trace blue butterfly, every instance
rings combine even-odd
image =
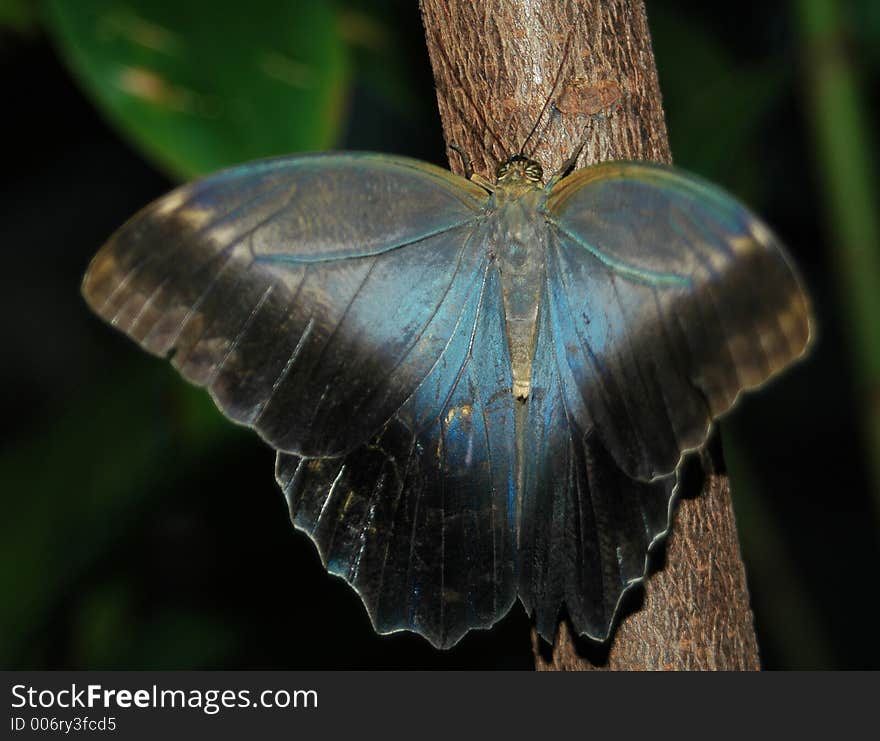
[[[415,631],[440,648],[452,646],[471,628],[487,628],[504,616],[519,596],[542,636],[551,641],[563,606],[579,634],[606,640],[625,591],[645,578],[649,549],[668,532],[681,461],[704,444],[713,421],[731,407],[741,391],[757,386],[804,353],[810,337],[810,308],[798,277],[769,229],[729,196],[705,182],[669,167],[621,162],[588,167],[545,184],[539,163],[519,154],[499,166],[494,183],[478,184],[422,162],[376,154],[328,153],[276,159],[237,167],[175,190],[146,208],[115,233],[92,261],[82,289],[93,310],[153,353],[168,357],[185,378],[207,389],[229,419],[255,429],[277,452],[276,476],[296,527],[312,537],[329,572],[343,577],[361,596],[377,632]]]

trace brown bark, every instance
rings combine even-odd
[[[553,174],[583,141],[579,167],[610,159],[672,161],[643,0],[420,0],[446,141],[469,154],[474,171],[492,180],[496,164],[520,149],[550,95],[551,101],[525,151],[543,164],[546,173]],[[561,626],[550,661],[543,659],[533,630],[537,669],[758,669],[759,663],[744,571],[732,509],[728,479],[704,453],[705,481],[701,497],[681,501],[667,549],[665,567],[648,580],[643,608],[623,619],[601,667],[581,655],[566,623]],[[457,152],[450,150],[451,169],[463,174],[465,164]]]

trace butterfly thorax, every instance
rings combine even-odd
[[[499,178],[494,195],[495,215],[493,222],[494,233],[490,243],[494,245],[495,257],[500,275],[508,343],[510,349],[514,394],[517,398],[524,399],[528,397],[530,386],[532,358],[534,353],[538,308],[544,277],[544,255],[546,228],[541,213],[541,207],[546,196],[539,182],[518,178],[508,180]]]

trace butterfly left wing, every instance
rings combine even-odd
[[[142,210],[109,239],[92,261],[83,283],[83,293],[91,308],[150,352],[166,356],[189,381],[208,388],[225,415],[253,428],[275,448],[307,455],[338,455],[358,446],[377,430],[432,368],[450,337],[467,291],[478,279],[484,257],[474,235],[487,195],[476,186],[437,167],[404,158],[352,153],[323,153],[280,158],[236,167],[179,188]]]
[[[143,210],[111,238],[93,260],[82,289],[94,310],[154,354],[167,355],[186,378],[209,389],[226,416],[256,429],[278,452],[278,479],[290,503],[294,523],[314,539],[329,571],[345,577],[360,594],[378,630],[414,629],[439,647],[454,644],[469,628],[489,626],[507,612],[514,598],[513,401],[497,270],[491,266],[483,219],[487,195],[481,188],[436,167],[403,158],[363,154],[330,153],[283,158],[234,168],[178,189]]]
[[[559,609],[564,602],[578,631],[602,640],[609,634],[623,592],[645,576],[647,551],[668,529],[677,469],[685,453],[704,445],[712,421],[729,409],[741,392],[762,383],[804,352],[810,336],[809,306],[798,279],[773,234],[749,212],[720,190],[670,168],[632,163],[614,163],[582,169],[560,183],[548,196],[546,267],[526,431],[520,555],[519,592],[528,610],[535,612],[541,634],[552,641]]]

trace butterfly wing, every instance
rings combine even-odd
[[[178,189],[150,206],[119,230],[96,256],[83,283],[85,297],[96,312],[155,354],[167,355],[186,378],[208,388],[222,410],[235,421],[252,426],[278,451],[277,477],[288,499],[294,523],[315,541],[329,570],[346,578],[361,595],[378,630],[412,629],[439,645],[452,645],[469,627],[489,626],[508,610],[515,596],[513,490],[513,405],[497,271],[490,267],[481,220],[486,192],[445,171],[406,159],[367,155],[327,154],[279,159],[237,168]]]
[[[552,640],[558,612],[564,602],[578,631],[596,638],[607,637],[623,591],[645,577],[647,549],[668,530],[670,506],[681,456],[705,443],[712,420],[730,408],[740,392],[760,384],[804,352],[810,336],[809,306],[796,276],[774,236],[745,209],[720,190],[670,168],[630,163],[614,163],[584,169],[563,180],[547,199],[548,250],[528,417],[520,558],[520,593],[528,609],[536,611],[539,631]]]
[[[311,456],[336,455],[352,449],[374,433],[430,371],[452,334],[464,297],[481,269],[482,256],[472,236],[486,196],[481,190],[441,169],[406,159],[366,155],[326,154],[276,159],[232,169],[178,189],[149,206],[114,234],[93,260],[82,287],[91,308],[153,353],[170,356],[175,367],[188,379],[209,389],[220,407],[233,420],[253,427],[275,448]]]
[[[459,323],[439,362],[375,437],[343,459],[306,459],[279,452],[275,476],[286,495],[294,525],[312,536],[329,571],[344,578],[359,593],[378,632],[385,633],[406,629],[422,634],[436,647],[452,647],[470,628],[488,628],[508,611],[516,596],[516,535],[514,413],[510,360],[504,333],[503,312],[497,269],[488,263],[484,275],[465,300]]]

